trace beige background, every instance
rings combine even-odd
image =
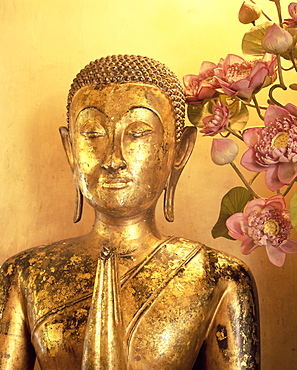
[[[91,210],[86,207],[82,222],[76,226],[71,223],[74,206],[74,190],[71,177],[58,135],[58,127],[65,124],[65,107],[68,88],[76,73],[90,61],[109,54],[128,53],[147,55],[163,62],[176,72],[180,78],[186,73],[197,73],[202,60],[216,61],[230,53],[241,54],[241,37],[250,27],[239,24],[237,14],[241,0],[199,0],[44,0],[3,0],[0,4],[0,84],[1,88],[0,101],[1,123],[0,146],[1,153],[0,224],[1,240],[0,263],[16,252],[37,245],[87,232],[92,225],[93,217]],[[289,255],[283,268],[277,268],[270,264],[263,248],[246,257],[240,254],[239,243],[221,239],[213,240],[210,231],[218,216],[221,197],[233,186],[242,185],[230,168],[216,166],[209,160],[210,139],[199,136],[194,153],[181,179],[176,198],[176,221],[169,225],[163,220],[161,205],[157,208],[160,227],[164,232],[199,240],[215,248],[229,252],[243,259],[251,268],[258,286],[261,309],[262,337],[262,362],[264,370],[276,369],[291,370],[297,367],[297,333],[296,312],[297,298],[296,277],[297,255]],[[276,19],[274,4],[267,0],[258,1]],[[285,102],[296,102],[296,93],[287,93],[280,97]],[[290,1],[281,0],[287,16],[286,6]],[[253,124],[258,125],[258,118],[253,118]]]

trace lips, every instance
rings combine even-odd
[[[128,178],[115,178],[107,179],[101,178],[99,181],[99,182],[104,189],[122,189],[127,187],[132,184],[132,180]]]

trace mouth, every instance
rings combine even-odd
[[[127,187],[132,184],[132,181],[130,179],[120,178],[116,178],[112,179],[100,179],[99,182],[101,183],[101,187],[105,189],[122,189]]]

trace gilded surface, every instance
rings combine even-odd
[[[2,266],[1,277],[0,368],[5,370],[18,369],[32,369],[36,356],[42,369],[84,369],[125,370],[160,369],[164,370],[211,369],[221,370],[246,369],[259,369],[259,337],[257,297],[253,279],[245,266],[234,258],[187,239],[165,236],[159,233],[154,218],[156,202],[165,187],[165,216],[172,221],[174,191],[180,174],[191,152],[195,138],[195,129],[184,128],[182,134],[176,141],[175,115],[172,102],[157,86],[148,84],[129,82],[79,88],[74,95],[69,110],[70,127],[61,129],[63,143],[76,185],[82,193],[84,198],[95,210],[95,224],[89,234],[30,249],[10,259]]]
[[[187,240],[175,238],[164,243],[151,257],[121,278],[121,307],[125,330],[123,337],[127,348],[129,369],[191,369],[202,345],[203,349],[200,356],[209,355],[200,361],[207,361],[201,369],[257,369],[258,328],[255,313],[253,290],[253,282],[244,266],[232,258],[201,245]],[[14,344],[12,351],[2,352],[2,368],[9,369],[11,356],[30,354],[31,340],[42,369],[59,369],[62,363],[64,369],[81,369],[83,346],[88,318],[88,313],[91,305],[97,261],[92,255],[80,249],[76,240],[68,240],[50,246],[35,248],[12,259],[2,267],[9,292],[1,332],[8,337]],[[26,362],[20,368],[30,368]],[[45,251],[47,256],[53,256],[45,261]]]

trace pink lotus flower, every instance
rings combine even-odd
[[[229,118],[230,116],[230,112],[223,102],[220,101],[212,106],[212,115],[203,118],[202,121],[204,125],[204,127],[200,132],[205,134],[202,136],[212,136],[223,131],[224,131],[225,127],[228,123]]]
[[[286,51],[292,46],[293,42],[293,38],[290,33],[276,24],[273,24],[269,29],[264,36],[262,40],[262,46],[266,52],[274,54],[280,54],[285,52]]]
[[[241,241],[241,250],[243,254],[249,254],[258,247],[265,246],[269,260],[275,265],[280,267],[284,264],[286,253],[297,253],[297,242],[289,238],[292,227],[290,220],[289,212],[285,210],[286,205],[283,195],[279,194],[271,197],[267,200],[263,199],[255,199],[249,202],[245,209],[245,213],[236,213],[227,219],[226,225],[229,230],[229,235],[234,238]]]
[[[210,99],[214,97],[217,93],[216,89],[218,86],[217,81],[213,79],[214,73],[214,69],[216,68],[216,64],[212,63],[213,62],[204,61],[200,68],[199,74],[197,75],[190,74],[183,77],[184,87],[185,85],[185,91],[184,89],[186,99],[186,103],[194,105],[201,103],[205,99]]]
[[[211,150],[211,157],[214,163],[218,165],[225,165],[230,163],[233,162],[237,155],[239,150],[238,146],[233,140],[229,139],[213,139]]]
[[[266,171],[265,181],[267,186],[270,190],[275,191],[285,185],[289,185],[297,176],[297,107],[291,104],[287,104],[284,108],[270,105],[267,110],[264,119],[265,128],[252,128],[246,131],[243,136],[244,141],[250,149],[244,154],[241,160],[242,166],[251,171],[258,172],[262,172]]]
[[[225,59],[221,59],[217,67],[214,71],[221,88],[229,96],[235,96],[247,102],[251,100],[253,94],[257,93],[261,88],[269,85],[276,79],[276,69],[277,63],[275,55],[265,54],[263,58],[250,61],[245,60],[239,56],[230,53]]]
[[[291,18],[285,19],[283,23],[289,26],[290,27],[297,27],[297,3],[293,2],[289,4],[288,9],[289,15],[290,13]]]

